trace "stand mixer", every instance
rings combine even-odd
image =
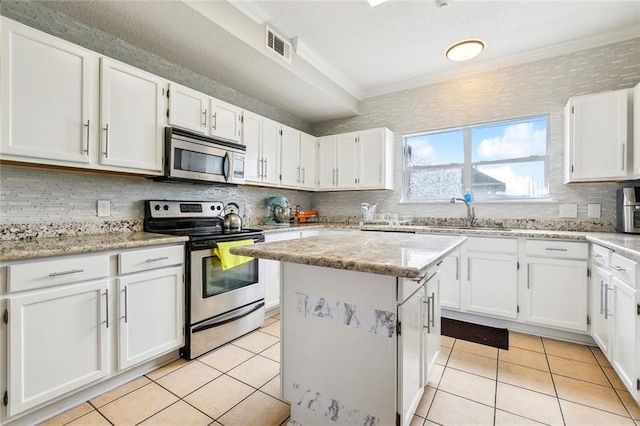
[[[265,224],[272,226],[289,226],[289,223],[291,211],[289,204],[289,200],[285,197],[281,196],[274,197],[270,197],[267,199],[267,203],[269,210],[269,215],[268,219]]]

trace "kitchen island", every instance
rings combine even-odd
[[[281,378],[283,398],[291,403],[291,425],[378,425],[409,424],[428,380],[440,348],[440,320],[438,295],[440,278],[439,263],[467,239],[461,236],[443,236],[354,231],[338,235],[330,235],[231,248],[233,254],[282,261],[283,277],[281,291],[282,346],[281,351]]]

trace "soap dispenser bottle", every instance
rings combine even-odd
[[[464,194],[464,198],[467,202],[471,202],[472,200],[472,196],[469,188],[467,188]]]

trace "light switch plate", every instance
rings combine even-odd
[[[588,204],[588,212],[587,214],[588,218],[600,218],[601,216],[601,204]]]
[[[100,217],[109,217],[110,215],[110,200],[98,200],[97,203],[97,216]]]
[[[559,217],[564,218],[577,218],[577,204],[560,204],[559,207]]]

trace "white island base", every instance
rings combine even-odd
[[[440,316],[438,299],[439,271],[435,264],[424,278],[419,280],[283,262],[283,283],[281,291],[282,344],[281,361],[282,396],[291,404],[290,425],[314,426],[323,425],[409,425],[440,349]]]

